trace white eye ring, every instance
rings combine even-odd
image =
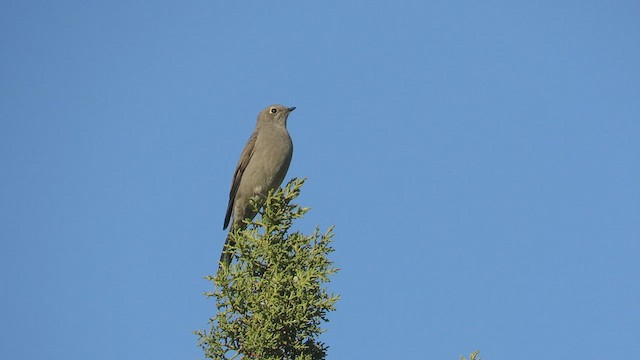
[[[278,111],[277,110],[276,108],[271,108],[270,112],[274,114]]]

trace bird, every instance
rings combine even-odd
[[[287,120],[290,113],[297,108],[275,104],[265,108],[258,114],[255,128],[248,140],[241,154],[232,179],[227,209],[224,221],[223,231],[231,224],[220,258],[220,268],[231,263],[233,254],[229,251],[228,246],[234,246],[230,234],[236,229],[242,229],[246,228],[245,219],[252,219],[256,216],[256,212],[250,203],[250,199],[257,197],[265,198],[270,190],[278,188],[282,183],[290,165],[293,153],[293,144],[287,129]]]

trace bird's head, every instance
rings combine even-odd
[[[288,107],[281,105],[270,105],[261,111],[258,116],[258,125],[263,125],[269,123],[273,123],[281,125],[286,127],[287,120],[288,116],[296,107]]]

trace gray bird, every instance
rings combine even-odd
[[[235,229],[241,229],[247,226],[243,223],[243,219],[253,219],[256,214],[250,203],[250,199],[255,196],[265,198],[269,191],[280,186],[289,168],[293,152],[293,144],[286,127],[288,115],[296,108],[279,105],[271,105],[260,112],[258,116],[256,126],[240,156],[232,181],[223,229],[227,228],[231,219],[233,219],[229,234]],[[228,234],[219,263],[229,265],[232,259],[232,254],[227,249],[227,245],[234,245]]]

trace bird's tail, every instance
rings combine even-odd
[[[233,253],[230,251],[229,247],[234,245],[233,241],[231,238],[231,231],[229,231],[228,235],[227,235],[225,243],[223,247],[219,262],[219,270],[223,265],[229,266],[231,262]]]

